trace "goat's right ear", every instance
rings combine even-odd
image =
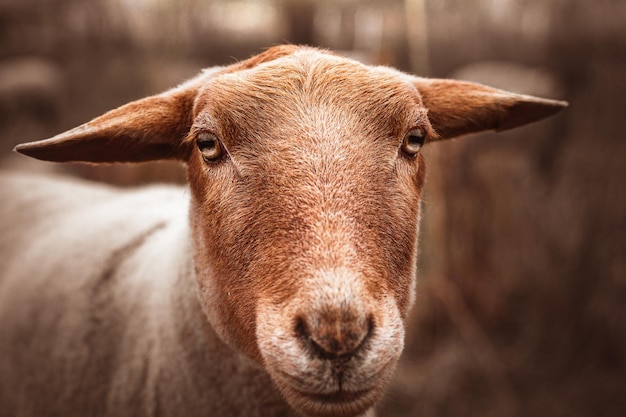
[[[206,79],[206,72],[182,85],[164,93],[135,101],[108,112],[78,127],[45,140],[16,145],[15,151],[38,159],[57,162],[88,162],[101,163],[124,162],[137,162],[164,159],[186,160],[190,150],[183,140],[189,132],[193,119],[193,108],[195,99],[202,80]]]
[[[439,139],[446,139],[477,132],[491,130],[501,131],[514,128],[546,118],[553,115],[567,106],[567,102],[514,93],[471,82],[452,80],[419,78],[415,77],[412,81],[420,93],[424,105],[428,110],[428,117]]]

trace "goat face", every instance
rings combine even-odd
[[[368,408],[383,390],[381,382],[388,379],[403,348],[403,320],[411,303],[415,272],[420,190],[425,176],[418,144],[432,131],[415,87],[386,72],[330,56],[321,61],[305,54],[283,58],[246,70],[214,78],[201,91],[189,140],[197,145],[188,163],[193,202],[195,240],[197,273],[203,307],[223,338],[263,363],[287,399],[298,409],[311,414],[353,415]],[[414,143],[408,148],[408,136]]]
[[[420,196],[424,180],[424,164],[420,149],[423,143],[489,129],[508,129],[549,116],[563,107],[566,103],[515,94],[471,83],[413,77],[387,68],[370,67],[314,49],[283,46],[232,66],[210,70],[174,90],[122,106],[80,127],[47,140],[17,146],[18,151],[41,159],[57,161],[122,162],[172,158],[187,162],[192,201],[190,216],[200,301],[208,319],[224,341],[264,366],[291,405],[302,414],[352,416],[363,412],[380,397],[403,347],[403,321],[413,300]]]

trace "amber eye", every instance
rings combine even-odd
[[[214,134],[207,132],[202,132],[197,135],[196,142],[199,150],[202,156],[205,161],[214,161],[218,159],[222,156],[222,149],[217,138]]]
[[[413,156],[419,152],[423,145],[426,138],[426,134],[425,131],[419,128],[416,128],[409,131],[406,135],[403,141],[402,146],[402,150],[407,154]]]

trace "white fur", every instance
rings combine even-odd
[[[0,261],[0,322],[3,328],[0,346],[0,416],[77,415],[73,407],[89,396],[102,396],[101,407],[90,411],[91,416],[174,415],[243,415],[247,416],[292,415],[264,371],[225,346],[206,322],[197,301],[187,218],[188,192],[183,188],[159,187],[123,192],[106,187],[33,177],[1,174],[0,191],[5,201],[0,207],[0,249],[4,257]],[[101,275],[115,262],[116,268],[107,279]],[[101,351],[113,352],[110,358],[98,356]],[[120,249],[131,254],[115,254]],[[93,298],[96,291],[101,293],[98,299]],[[145,232],[150,238],[141,240]]]

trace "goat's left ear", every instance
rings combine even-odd
[[[59,162],[89,162],[100,163],[123,162],[138,162],[163,159],[186,159],[188,151],[183,141],[192,124],[194,103],[201,80],[204,74],[176,88],[161,94],[138,100],[124,105],[71,130],[48,139],[17,145],[15,151],[38,159]]]
[[[428,109],[428,117],[439,139],[447,139],[471,133],[488,130],[507,130],[543,119],[556,113],[568,105],[567,102],[540,98],[532,96],[513,93],[470,82],[451,80],[419,78],[414,78],[414,84],[421,95],[424,106]]]

